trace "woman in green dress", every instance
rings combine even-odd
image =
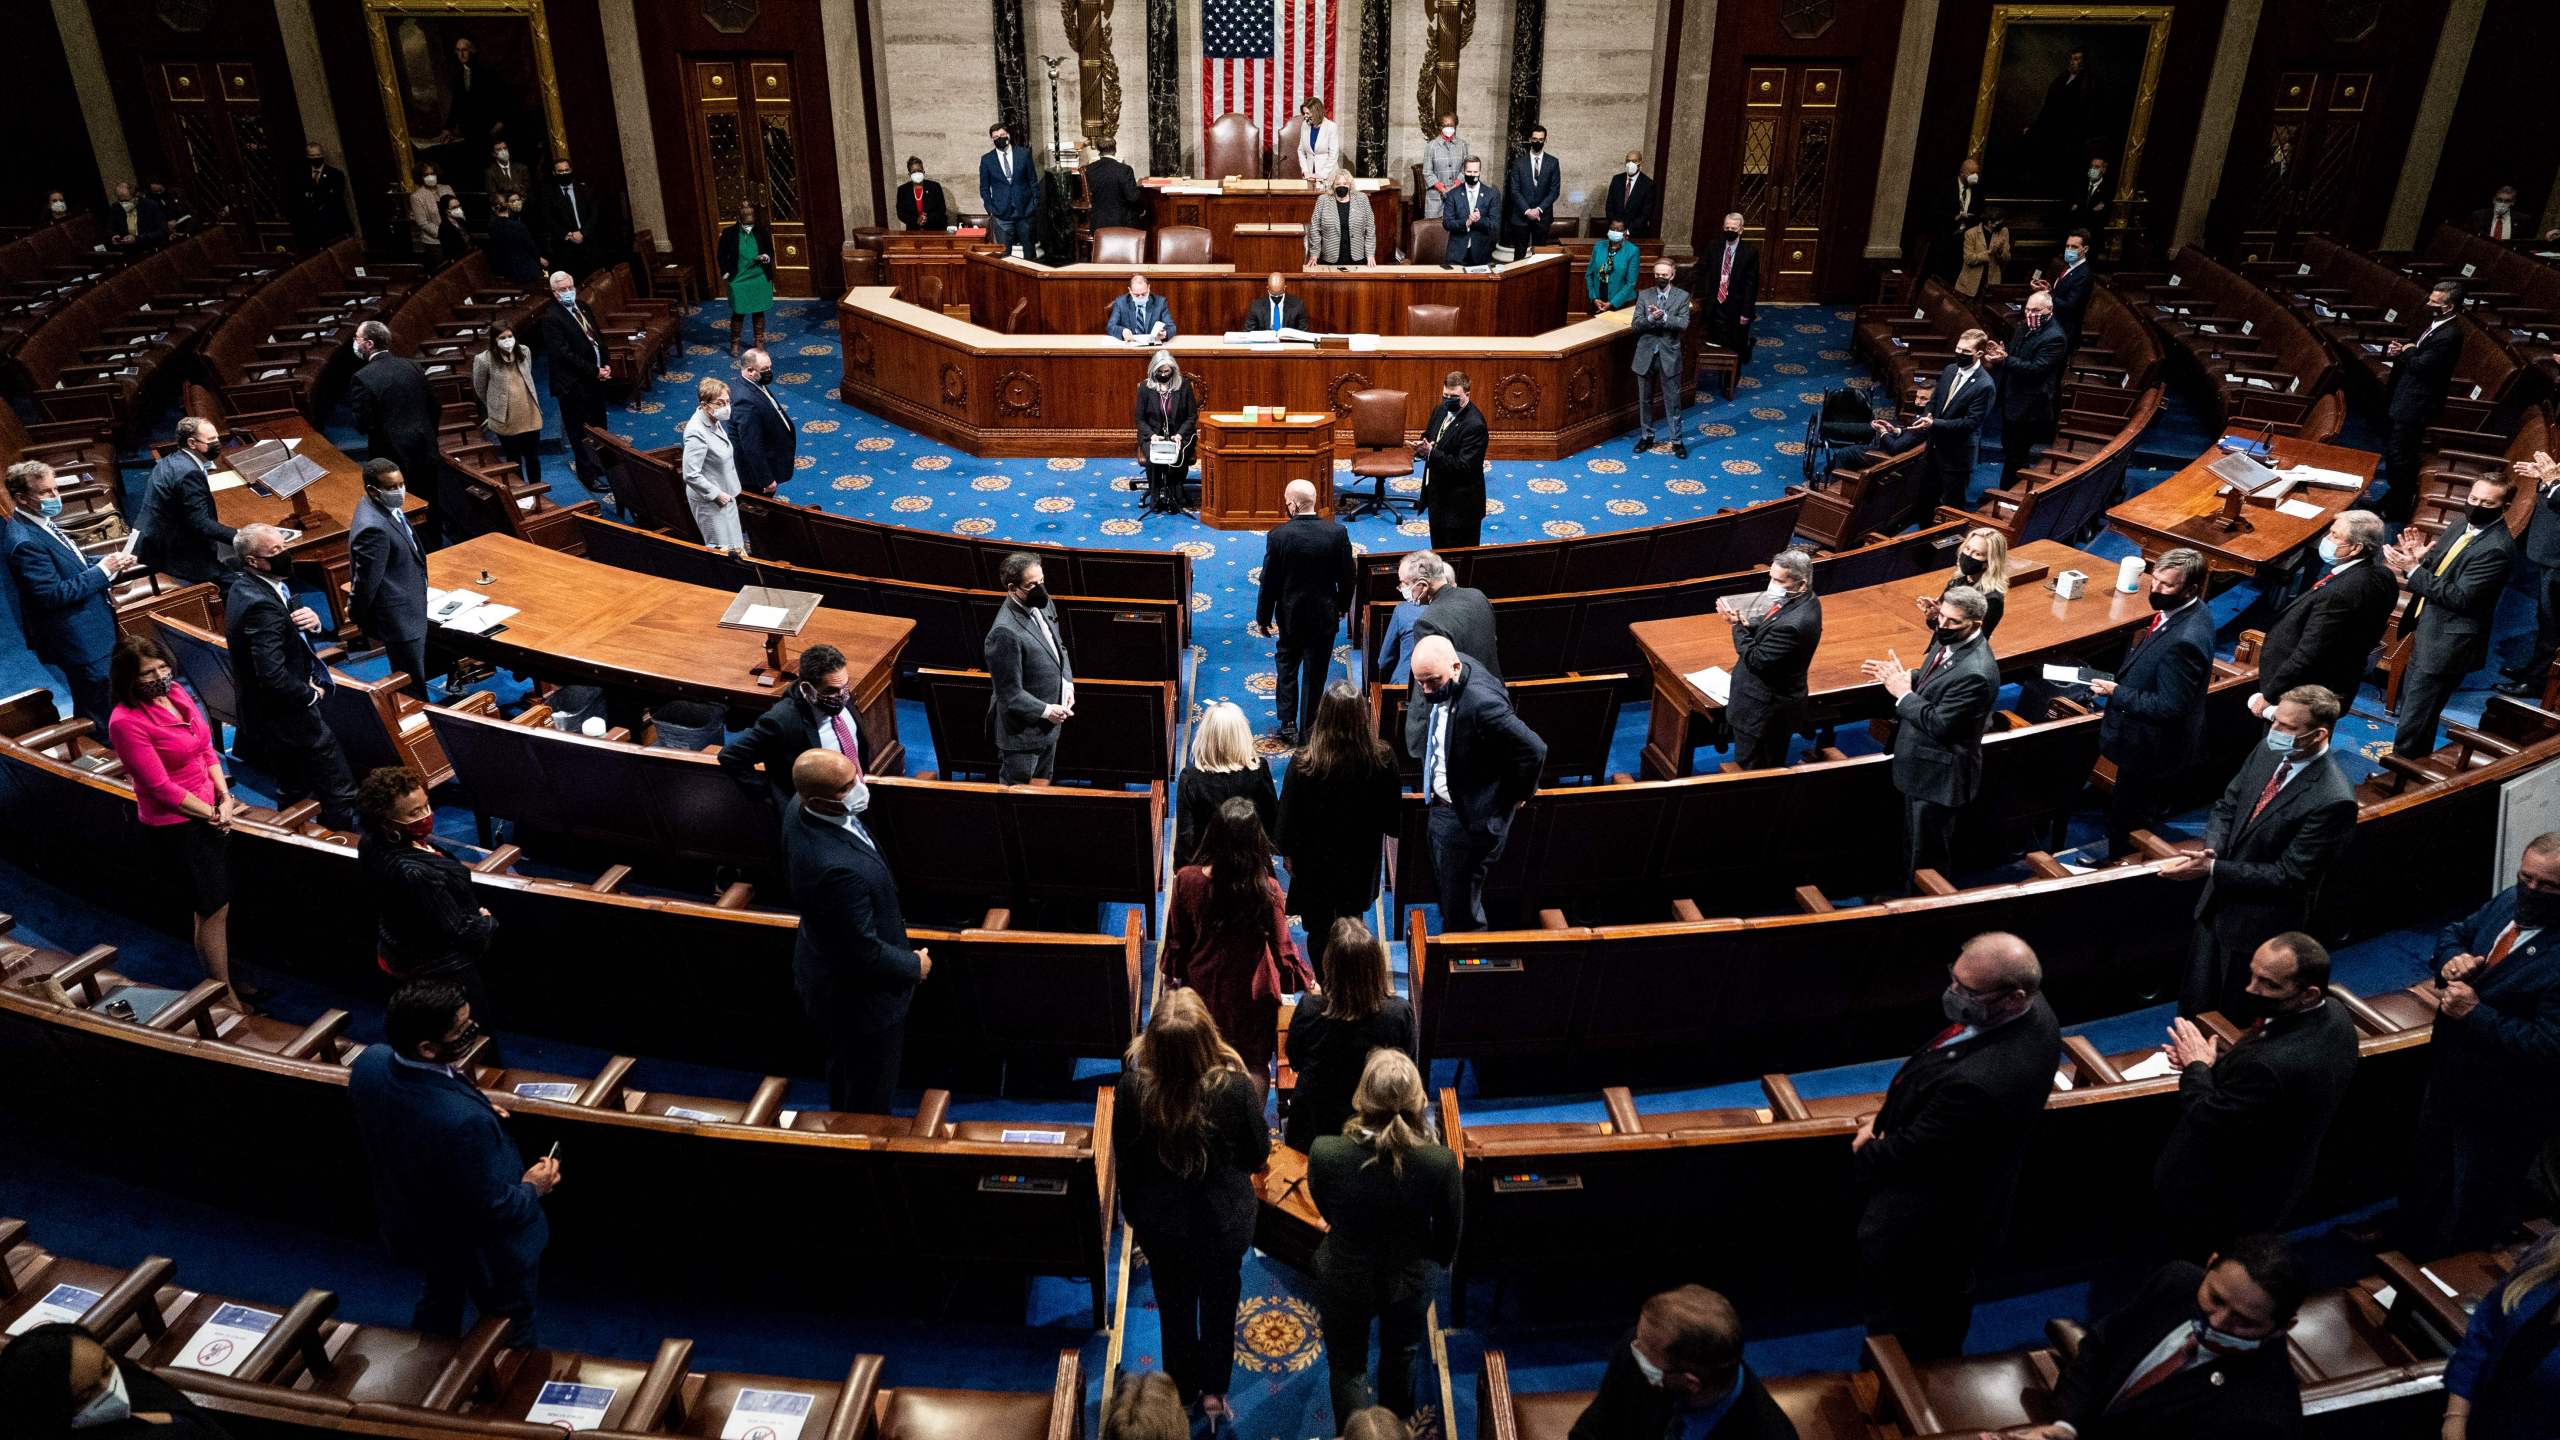
[[[751,316],[754,322],[754,346],[761,349],[765,344],[765,316],[773,302],[774,241],[753,200],[744,200],[739,207],[736,223],[724,229],[718,240],[717,257],[721,275],[726,279],[732,313],[730,355],[740,355],[744,321]]]

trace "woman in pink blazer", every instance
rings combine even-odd
[[[191,901],[194,945],[210,977],[226,986],[244,1011],[259,993],[231,979],[227,931],[229,901],[228,830],[241,807],[230,791],[208,719],[192,696],[176,684],[171,656],[155,639],[129,636],[118,643],[111,658],[110,680],[115,702],[109,724],[111,744],[131,779],[154,879],[180,884]]]

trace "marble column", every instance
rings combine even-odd
[[[1928,67],[1941,0],[1904,0],[1904,11],[1865,253],[1868,260],[1897,260],[1902,258],[1901,236],[1906,220],[1915,144],[1924,108]]]
[[[325,68],[313,25],[311,0],[274,0],[281,43],[285,54],[297,110],[306,143],[317,143],[343,166],[346,154],[328,92]]]
[[[2478,37],[2487,0],[2450,0],[2432,65],[2413,124],[2401,172],[2385,222],[2381,244],[2384,250],[2408,250],[2417,244],[2422,213],[2433,184],[2464,77]]]
[[[1713,56],[1716,17],[1719,0],[1687,0],[1676,76],[1664,77],[1673,95],[1672,151],[1653,159],[1662,198],[1661,235],[1667,246],[1684,246],[1692,243],[1708,79]],[[1731,144],[1731,136],[1722,136],[1716,143]]]
[[[1388,95],[1388,50],[1392,27],[1392,0],[1363,0],[1358,31],[1359,55],[1354,121],[1358,141],[1352,168],[1358,176],[1370,177],[1386,175],[1390,125]]]
[[[1513,21],[1510,49],[1510,70],[1503,153],[1509,154],[1513,147],[1525,144],[1528,130],[1541,122],[1540,108],[1543,91],[1546,0],[1514,0]],[[1488,170],[1493,162],[1488,155]]]
[[[862,46],[861,19],[853,0],[820,0],[823,42],[827,54],[837,60],[828,66],[832,134],[836,156],[841,221],[846,239],[859,227],[892,225],[890,214],[882,213],[878,178],[884,165],[895,164],[877,152],[878,139],[864,125],[863,71],[859,61]],[[626,129],[626,154],[632,143]]]
[[[648,229],[657,242],[664,245],[668,233],[665,203],[645,85],[634,83],[614,86],[611,100],[624,166],[624,183],[634,230]],[[637,35],[634,0],[598,0],[598,10],[608,73],[635,78],[643,74],[643,63]]]
[[[1178,8],[1175,0],[1145,0],[1145,28],[1148,163],[1146,173],[1167,177],[1183,173],[1182,118]]]
[[[2170,256],[2201,238],[2233,145],[2240,97],[2262,12],[2263,0],[2227,0],[2214,63],[2206,81],[2197,137],[2164,253]]]
[[[996,73],[996,109],[1018,144],[1028,147],[1032,131],[1028,124],[1030,108],[1026,50],[1026,26],[1022,0],[993,0],[993,45]]]
[[[86,0],[51,0],[57,26],[100,178],[99,194],[107,194],[115,182],[137,178],[109,80],[100,59],[101,53],[95,26]]]

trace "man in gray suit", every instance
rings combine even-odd
[[[1935,638],[1919,669],[1906,671],[1897,654],[1864,662],[1865,677],[1883,685],[1892,700],[1896,727],[1892,751],[1892,779],[1906,802],[1906,878],[1924,868],[1943,870],[1951,863],[1957,814],[1979,792],[1982,779],[1981,741],[1996,704],[2001,675],[1982,630],[1988,601],[1978,588],[1956,584],[1940,596]]]
[[[1635,338],[1633,367],[1637,383],[1639,432],[1633,448],[1640,454],[1654,443],[1652,394],[1659,391],[1663,430],[1669,435],[1675,457],[1687,458],[1680,420],[1680,360],[1684,333],[1690,320],[1690,294],[1672,283],[1676,269],[1668,259],[1655,260],[1652,286],[1638,293],[1629,311]]]
[[[1009,554],[999,573],[1008,596],[982,645],[983,664],[993,679],[988,726],[1000,758],[999,781],[1010,785],[1053,776],[1059,728],[1073,716],[1074,682],[1039,560],[1029,554]]]

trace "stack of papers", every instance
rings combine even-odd
[[[1719,705],[1729,704],[1732,679],[1730,672],[1720,666],[1712,666],[1687,674],[1684,678],[1691,684],[1704,692]]]
[[[430,587],[428,594],[428,618],[438,625],[468,634],[483,634],[518,613],[517,607],[494,604],[486,596],[467,590],[444,591]]]
[[[2140,1062],[2122,1069],[2120,1073],[2125,1081],[2132,1082],[2166,1077],[2177,1072],[2165,1051],[2158,1051]]]
[[[2278,513],[2294,518],[2309,520],[2321,518],[2326,512],[2319,505],[2296,499],[2287,499],[2277,506]]]
[[[2367,483],[2364,478],[2355,474],[2301,464],[2297,464],[2282,472],[2286,477],[2306,483],[2331,488],[2362,490]]]

